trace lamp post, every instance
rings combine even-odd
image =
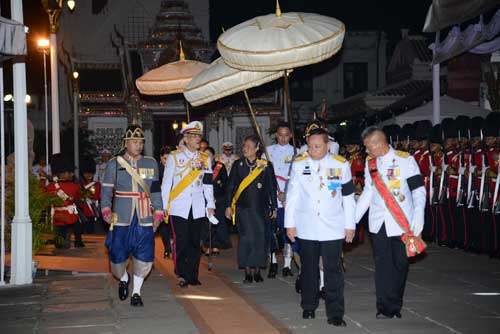
[[[74,145],[74,154],[75,174],[78,179],[79,177],[79,121],[78,113],[79,97],[79,93],[78,80],[79,74],[77,71],[73,71],[72,75],[73,83],[73,123]]]
[[[44,73],[44,89],[45,111],[45,142],[46,166],[50,165],[49,164],[49,152],[48,129],[48,97],[47,74],[46,57],[50,49],[50,43],[48,39],[41,39],[37,42],[39,51],[43,53]],[[48,167],[46,167],[47,171],[48,173]]]
[[[60,153],[60,133],[59,106],[58,83],[58,73],[57,50],[57,38],[58,22],[59,16],[63,8],[63,0],[41,0],[42,4],[49,17],[50,31],[50,54],[51,76],[51,86],[52,132],[52,150],[53,154]],[[71,11],[75,8],[75,0],[66,0],[66,4]]]

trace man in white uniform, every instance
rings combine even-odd
[[[360,221],[365,212],[369,207],[369,230],[372,236],[375,264],[375,277],[377,318],[401,318],[401,311],[405,286],[409,267],[408,257],[416,255],[425,249],[425,244],[421,241],[420,237],[424,224],[424,216],[426,200],[426,192],[419,168],[413,157],[406,152],[394,150],[388,143],[386,136],[383,131],[376,127],[369,127],[363,131],[362,138],[368,154],[365,170],[365,186],[356,206],[356,222]]]
[[[278,185],[278,195],[277,225],[276,227],[282,233],[278,234],[283,238],[284,249],[283,253],[284,257],[284,263],[282,273],[284,277],[294,275],[291,269],[292,251],[290,240],[286,237],[284,229],[284,209],[286,184],[290,170],[291,164],[294,154],[293,146],[289,144],[292,134],[288,123],[282,122],[278,124],[276,131],[276,138],[277,144],[271,145],[266,148],[269,155],[269,158],[273,165],[277,183]],[[275,254],[271,249],[271,264],[269,270],[268,278],[275,278],[277,271],[277,263]],[[275,233],[275,231],[270,232]]]
[[[329,143],[327,130],[314,123],[307,128],[306,135],[308,146],[308,151],[295,159],[288,186],[285,216],[285,225],[288,236],[292,242],[298,237],[300,244],[300,250],[302,267],[301,276],[301,304],[304,319],[315,318],[315,310],[319,304],[319,284],[318,277],[320,256],[323,263],[325,279],[325,304],[328,323],[337,326],[347,326],[343,319],[344,313],[344,275],[342,265],[342,248],[344,239],[348,242],[352,242],[355,232],[355,225],[354,216],[355,210],[354,187],[351,176],[350,166],[346,159],[340,156],[328,153]]]
[[[189,285],[202,285],[198,279],[200,256],[201,227],[205,216],[212,217],[215,211],[215,202],[213,193],[211,159],[206,153],[199,151],[203,130],[202,124],[196,120],[186,126],[181,132],[184,136],[185,149],[174,151],[168,156],[161,187],[164,206],[169,217],[169,222],[172,226],[174,245],[174,253],[175,271],[178,277],[178,286],[185,287]]]
[[[215,160],[223,163],[227,171],[228,176],[229,176],[232,165],[233,164],[235,160],[239,159],[239,155],[233,154],[233,144],[230,142],[224,142],[223,145],[223,153],[221,154],[216,155]]]

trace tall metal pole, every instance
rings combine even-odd
[[[47,80],[46,51],[43,51],[44,73],[44,84],[45,106],[45,141],[46,147],[45,151],[46,157],[46,162],[45,162],[47,173],[48,175],[49,157],[49,143],[48,134],[49,130],[48,123],[48,89]],[[48,177],[47,179],[46,183],[48,181]]]
[[[50,39],[50,55],[51,77],[51,98],[52,120],[52,154],[60,153],[60,129],[59,106],[58,81],[58,73],[57,50],[57,38],[55,30],[51,32]]]
[[[433,77],[432,85],[433,87],[433,114],[432,121],[433,125],[439,124],[441,119],[440,110],[440,64],[438,63],[432,65]],[[434,46],[434,55],[439,45],[439,30],[436,34]]]
[[[2,99],[0,102],[0,147],[1,181],[1,207],[0,211],[1,227],[1,233],[0,258],[0,285],[5,285],[5,279],[4,281],[5,273],[5,133],[4,126],[5,128],[4,115],[4,104],[3,100],[4,92],[3,70],[3,66],[0,66],[0,96]]]
[[[15,285],[26,284],[30,284],[32,281],[31,267],[32,263],[32,223],[29,215],[28,150],[27,115],[27,109],[25,101],[26,91],[26,69],[24,59],[15,59],[13,65],[14,120],[15,176],[15,213],[12,224],[11,275],[10,283]],[[23,12],[22,1],[16,0],[11,0],[11,16],[13,20],[23,23]]]
[[[74,154],[75,174],[78,179],[80,177],[79,168],[79,129],[78,108],[79,98],[78,89],[78,85],[77,78],[74,78],[73,87],[73,124],[74,146]]]

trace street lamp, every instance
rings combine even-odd
[[[176,120],[175,122],[174,120],[174,123],[172,123],[172,129],[175,131],[178,129],[179,125]]]
[[[38,50],[43,53],[44,73],[44,89],[45,111],[45,143],[46,167],[48,172],[49,158],[49,151],[48,128],[48,93],[47,78],[47,74],[46,57],[50,50],[50,43],[48,39],[39,39],[37,44],[38,46]],[[45,181],[48,182],[48,179]]]
[[[56,33],[58,29],[58,22],[59,16],[63,8],[63,4],[65,1],[70,11],[72,11],[75,7],[75,0],[41,0],[43,7],[49,16],[50,32],[50,49],[51,81],[52,118],[52,149],[53,153],[60,153],[60,134],[59,105],[58,82],[58,71],[57,48],[57,40]]]
[[[74,146],[74,154],[75,174],[78,179],[79,177],[79,119],[78,114],[79,114],[78,110],[79,100],[79,89],[78,82],[79,74],[76,70],[72,72],[73,84],[73,124]]]

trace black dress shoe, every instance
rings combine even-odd
[[[315,311],[313,310],[303,310],[303,314],[302,315],[303,319],[314,319],[315,317]]]
[[[263,282],[263,278],[260,273],[261,272],[258,272],[254,274],[253,278],[255,282]]]
[[[394,316],[399,319],[403,318],[402,317],[401,313],[398,311],[394,313]]]
[[[299,275],[296,280],[295,283],[295,289],[296,293],[300,294],[301,292],[301,284],[300,275]]]
[[[85,247],[85,244],[81,241],[77,241],[74,246],[76,247],[74,248],[81,248]]]
[[[188,287],[188,283],[184,278],[180,278],[178,282],[178,284],[181,288],[185,288]]]
[[[140,307],[144,306],[142,299],[140,295],[136,293],[135,292],[131,298],[131,306],[137,307],[142,306]]]
[[[245,279],[244,277],[243,283],[247,284],[249,283],[253,283],[253,276],[250,274],[245,274]]]
[[[278,264],[276,263],[271,263],[268,274],[268,278],[272,279],[276,278],[277,271],[278,267]]]
[[[203,284],[198,280],[193,280],[195,281],[189,281],[189,284],[194,286],[201,285]]]
[[[390,314],[386,312],[382,311],[378,311],[376,314],[376,318],[379,319],[392,319],[394,316],[394,314]]]
[[[293,272],[292,272],[291,268],[287,267],[284,267],[282,270],[282,276],[285,277],[289,276],[293,276]]]
[[[332,318],[327,320],[328,324],[339,327],[345,327],[347,326],[345,321],[341,318]]]
[[[128,298],[129,290],[128,288],[130,279],[127,281],[120,281],[118,291],[119,299],[123,301],[124,300]]]

